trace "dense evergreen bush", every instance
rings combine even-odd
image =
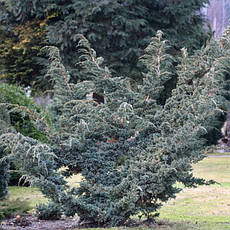
[[[73,216],[76,212],[82,221],[86,221],[96,225],[107,226],[124,224],[133,215],[140,214],[152,220],[161,205],[169,199],[174,197],[181,189],[175,186],[175,182],[181,182],[187,187],[194,187],[200,184],[209,184],[205,180],[193,177],[192,164],[203,159],[205,150],[208,145],[208,140],[205,136],[210,126],[210,120],[221,112],[219,106],[223,101],[225,73],[229,71],[229,38],[227,34],[222,39],[220,44],[214,41],[190,57],[185,49],[182,49],[182,57],[177,67],[173,65],[175,59],[166,52],[169,48],[167,42],[162,37],[162,32],[158,31],[157,36],[153,38],[140,60],[146,67],[148,71],[143,75],[143,83],[134,87],[126,77],[112,78],[109,69],[103,65],[103,59],[98,57],[85,38],[80,36],[77,48],[79,58],[76,65],[80,71],[82,81],[75,84],[70,82],[70,77],[61,61],[59,50],[54,47],[48,47],[51,65],[47,75],[52,77],[55,82],[53,102],[50,109],[53,119],[54,127],[47,124],[45,117],[41,117],[36,111],[27,113],[34,120],[37,128],[46,135],[48,141],[45,143],[19,133],[9,132],[0,136],[0,143],[10,154],[26,173],[29,181],[40,188],[43,193],[55,204],[60,205],[62,212],[68,216]],[[64,178],[79,173],[84,177],[79,187],[70,188]],[[162,100],[161,96],[166,89],[166,82],[173,78],[175,71],[178,76],[175,88],[170,91],[168,98]],[[16,106],[14,110],[24,113],[25,111]]]
[[[41,204],[36,206],[36,216],[38,219],[45,220],[57,220],[61,218],[62,213],[61,208],[59,204],[50,202],[51,203],[45,204]]]

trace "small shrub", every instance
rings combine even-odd
[[[59,220],[61,218],[62,212],[60,207],[61,206],[55,203],[51,202],[47,204],[40,204],[36,206],[36,216],[38,219],[45,220]]]
[[[9,103],[9,104],[22,106],[28,109],[33,110],[37,112],[41,112],[42,108],[35,104],[34,100],[26,95],[26,92],[19,87],[14,85],[9,85],[5,83],[0,83],[0,103]],[[26,136],[28,136],[39,140],[44,142],[47,140],[45,135],[36,128],[34,124],[31,120],[28,114],[17,112],[19,111],[11,111],[10,114],[10,122],[13,127],[19,132]],[[15,106],[8,106],[7,109],[8,111],[14,107]]]
[[[1,111],[2,114],[0,120],[3,120],[5,122],[2,130],[3,130],[10,125],[18,132],[22,133],[23,135],[37,139],[43,142],[47,142],[47,139],[43,133],[37,128],[31,120],[30,116],[28,114],[22,113],[16,110],[12,111],[14,107],[13,105],[16,105],[24,107],[29,110],[33,110],[37,112],[41,112],[43,110],[37,105],[36,105],[32,98],[29,98],[24,91],[19,87],[14,85],[10,85],[5,83],[0,83],[0,103],[8,103],[8,105],[3,107]],[[3,161],[5,162],[0,163],[0,182],[1,180],[0,186],[0,197],[7,193],[7,184],[12,185],[18,185],[19,180],[23,174],[18,170],[20,168],[13,162]],[[1,149],[0,158],[2,158],[5,154]],[[23,184],[24,180],[19,185],[27,185],[29,183]],[[5,189],[1,189],[4,185]],[[10,172],[8,170],[10,165]],[[1,195],[2,190],[4,194]],[[9,116],[7,113],[10,111]],[[4,173],[2,172],[4,169]],[[0,133],[1,134],[1,129]]]
[[[9,176],[7,172],[7,171],[9,168],[9,164],[7,160],[6,160],[2,162],[0,162],[0,199],[5,197],[8,193],[8,188]],[[0,158],[4,156],[4,152],[0,147]]]

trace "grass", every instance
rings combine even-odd
[[[195,176],[202,177],[209,180],[212,179],[222,184],[223,183],[230,183],[230,157],[223,157],[219,158],[215,157],[208,157],[210,158],[205,158],[204,160],[193,166]]]
[[[18,215],[23,215],[27,213],[31,208],[28,201],[23,200],[23,201],[19,199],[12,200],[8,199],[3,199],[5,200],[0,200],[0,224],[2,220],[2,219],[6,218],[10,218],[15,216]]]
[[[230,152],[214,152],[210,154],[207,154],[213,156],[225,155],[229,156],[230,154]]]
[[[210,186],[200,186],[197,188],[186,188],[179,194],[175,200],[171,200],[165,205],[164,205],[160,211],[160,220],[167,220],[169,219],[178,222],[189,222],[193,224],[199,223],[197,229],[219,230],[226,229],[230,229],[230,218],[229,220],[230,212],[230,158],[226,157],[222,158],[209,157],[200,162],[194,166],[194,175],[200,177],[204,178],[208,180],[212,179],[220,183]]]
[[[200,186],[197,188],[185,188],[182,192],[178,194],[176,199],[171,200],[164,205],[160,210],[160,215],[155,225],[147,226],[144,225],[140,227],[132,228],[130,229],[143,230],[150,229],[161,230],[165,229],[174,230],[191,230],[195,229],[204,230],[230,230],[230,161],[230,157],[217,158],[215,157],[208,157],[194,166],[194,173],[196,176],[204,178],[208,180],[212,179],[218,182],[219,184],[208,186]],[[30,202],[31,208],[33,208],[37,202],[46,202],[46,200],[36,188],[11,187],[10,190],[12,199],[16,199],[18,198],[26,200]],[[81,178],[78,176],[69,179],[69,184],[72,186],[76,186]],[[123,227],[121,228],[109,228],[112,230],[121,230],[127,228]],[[93,230],[99,230],[94,228]]]
[[[10,199],[19,199],[23,201],[23,200],[28,201],[30,206],[31,210],[35,208],[36,204],[40,203],[44,203],[48,201],[47,200],[41,193],[37,188],[22,187],[14,186],[10,186]]]

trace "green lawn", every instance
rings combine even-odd
[[[185,189],[179,194],[175,200],[170,200],[160,211],[160,220],[169,220],[173,221],[180,222],[186,221],[194,224],[199,223],[197,229],[219,230],[224,229],[230,229],[230,158],[227,157],[221,158],[210,157],[205,159],[194,166],[194,174],[199,177],[202,177],[209,180],[212,179],[220,183],[210,186],[200,186],[197,188]]]
[[[221,230],[230,229],[230,157],[219,158],[213,157],[208,157],[194,166],[194,175],[208,179],[213,179],[220,183],[210,186],[200,186],[196,188],[185,189],[178,195],[176,199],[171,200],[162,207],[160,211],[160,217],[156,219],[158,224],[150,226],[143,226],[136,228],[130,228],[133,229],[152,229],[161,230],[165,229],[174,230],[184,230],[186,229],[191,230],[195,229],[204,230]],[[18,198],[30,201],[31,207],[35,207],[36,202],[46,202],[46,201],[38,190],[34,188],[11,187],[10,190],[12,199]],[[69,180],[70,185],[75,186],[79,183],[80,177],[76,176]],[[115,230],[126,229],[123,227],[121,228],[112,228]]]
[[[15,186],[11,186],[10,189],[10,199],[14,199],[12,200],[19,199],[29,201],[32,210],[36,205],[36,204],[41,203],[47,202],[47,199],[43,197],[43,196],[40,191],[36,188],[21,187]]]

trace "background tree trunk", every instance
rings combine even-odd
[[[230,2],[227,0],[210,0],[210,5],[206,5],[208,6],[204,9],[203,8],[203,12],[206,16],[211,27],[215,32],[214,36],[217,37],[219,37],[227,26],[230,18]]]

